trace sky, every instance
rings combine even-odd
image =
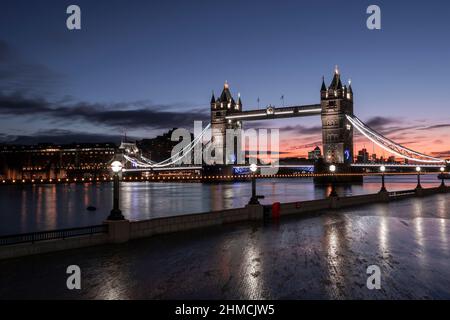
[[[270,104],[281,105],[280,96],[285,95],[285,105],[319,104],[322,75],[329,84],[336,64],[344,81],[351,78],[355,99],[355,115],[388,137],[413,149],[433,155],[450,158],[450,119],[448,94],[450,90],[450,44],[448,37],[450,26],[450,3],[446,1],[323,1],[153,0],[95,0],[44,0],[38,1],[0,0],[0,143],[85,142],[119,141],[124,132],[132,138],[151,138],[174,127],[192,128],[194,119],[209,123],[209,103],[212,91],[219,96],[226,79],[234,96],[240,91],[244,110],[256,109],[265,107]],[[258,126],[280,129],[282,150],[286,155],[303,156],[317,144],[321,144],[320,117],[258,122]],[[81,9],[81,30],[69,31],[66,26],[66,7],[76,3]],[[367,7],[376,3],[381,9],[381,30],[370,30],[366,27]],[[363,137],[357,136],[355,149],[364,147],[381,155],[381,151]]]

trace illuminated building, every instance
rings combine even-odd
[[[109,171],[108,165],[116,151],[116,145],[112,143],[85,143],[81,144],[70,144],[64,145],[44,144],[32,145],[28,146],[24,145],[0,145],[0,176],[4,179],[53,179],[71,177],[95,177],[108,175]]]

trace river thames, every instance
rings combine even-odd
[[[0,186],[1,221],[0,226],[0,235],[30,232],[101,224],[108,215],[112,205],[112,183],[60,184],[13,186]],[[132,220],[140,220],[173,215],[178,215],[241,207],[246,205],[251,195],[250,182],[243,182],[208,184],[194,183],[122,182],[120,205],[125,217]],[[266,205],[275,202],[291,202],[324,198],[331,191],[329,186],[314,185],[312,178],[296,178],[292,179],[257,179],[257,193],[266,196],[261,202]],[[337,186],[338,195],[347,196],[379,192],[381,176],[364,177],[364,184],[358,184]],[[386,186],[389,191],[412,189],[417,185],[417,176],[386,176]],[[423,187],[439,186],[440,182],[435,175],[422,175],[421,181]],[[95,206],[97,211],[87,211],[88,206]]]
[[[450,197],[447,193],[421,198],[413,198],[387,203],[381,203],[340,210],[326,210],[320,214],[284,218],[278,223],[255,223],[220,226],[135,240],[119,245],[107,245],[25,257],[0,261],[0,295],[0,299],[289,299],[450,299],[450,211]],[[66,286],[66,267],[76,264],[81,268],[81,290],[68,290]],[[368,290],[366,267],[376,264],[381,270],[381,289]]]

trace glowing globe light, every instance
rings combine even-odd
[[[329,171],[333,173],[336,171],[336,166],[334,165],[330,165],[329,167]]]
[[[386,167],[385,166],[381,166],[380,169],[381,172],[385,172],[386,171]]]
[[[123,166],[121,162],[119,161],[115,161],[111,164],[111,168],[114,173],[120,173],[118,172],[122,171]]]
[[[421,167],[417,166],[416,169],[417,172],[420,172],[421,171]]]
[[[440,167],[440,171],[443,172],[445,171],[445,167]]]

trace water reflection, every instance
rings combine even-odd
[[[99,279],[98,298],[105,300],[120,300],[129,299],[126,290],[130,286],[131,282],[130,276],[131,272],[128,267],[126,263],[125,264],[118,261],[112,261],[106,268],[104,276],[100,276]]]
[[[437,211],[437,215],[440,219],[439,220],[439,226],[441,241],[446,251],[448,249],[447,228],[447,221],[448,217],[447,202],[445,201],[437,201],[436,203]]]
[[[2,208],[0,228],[0,234],[6,234],[99,224],[108,216],[112,205],[112,184],[107,183],[19,186],[1,186],[0,201]],[[126,217],[133,220],[146,219],[165,216],[204,212],[246,206],[251,195],[251,182],[241,182],[220,184],[127,182],[121,184],[121,209]],[[325,198],[331,190],[331,185],[315,185],[310,177],[300,179],[263,179],[257,181],[257,193],[266,197],[261,201],[264,205],[276,202],[291,202]],[[380,187],[380,177],[365,177],[364,184],[344,185],[337,185],[337,192],[341,195],[357,195],[377,192]],[[386,176],[386,183],[388,190],[413,189],[416,185],[416,176]],[[438,186],[439,182],[435,175],[422,175],[423,187]],[[93,212],[85,209],[92,204],[98,209]]]
[[[388,218],[384,216],[380,218],[379,234],[380,252],[383,257],[386,257],[389,251],[389,231],[388,226],[389,226],[388,222]]]
[[[245,281],[244,287],[244,291],[245,299],[251,300],[256,299],[261,299],[263,288],[261,272],[262,272],[260,264],[260,252],[259,248],[252,243],[250,243],[245,247],[243,257],[244,255],[243,268],[244,266],[243,274],[243,278]]]
[[[327,271],[326,276],[328,279],[326,287],[330,298],[338,298],[344,296],[343,288],[346,281],[346,274],[348,271],[343,266],[345,253],[349,251],[348,244],[348,228],[345,217],[336,218],[336,217],[327,215],[323,218],[324,232],[322,246],[326,254],[325,259],[325,263],[327,267]]]
[[[386,206],[381,206],[377,208],[377,212],[379,216],[378,234],[379,252],[383,258],[387,258],[389,255],[390,246],[389,245],[389,236],[390,232],[389,225],[390,227],[389,220],[390,222],[389,213],[389,208]]]
[[[424,244],[424,237],[423,224],[423,220],[422,215],[424,214],[423,209],[422,202],[420,201],[414,201],[413,206],[414,225],[416,237],[418,243],[423,250]]]

